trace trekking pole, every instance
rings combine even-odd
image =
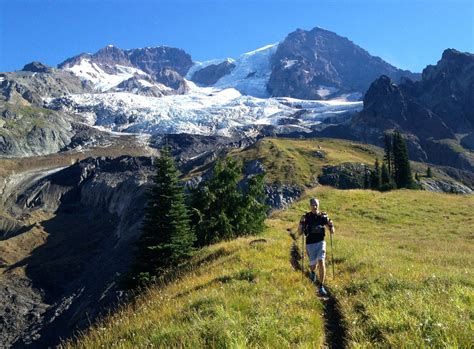
[[[333,275],[333,279],[335,278],[334,263],[334,255],[333,251],[334,253],[333,242],[333,233],[330,233],[331,247],[331,253],[332,267]]]
[[[304,248],[304,233],[301,234],[302,238],[302,247],[301,251],[302,257],[301,256],[302,260],[302,269],[301,267],[302,273],[302,279],[304,279],[304,257],[305,253]]]

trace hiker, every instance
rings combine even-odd
[[[324,240],[325,236],[325,226],[328,226],[332,235],[335,232],[333,222],[328,217],[326,213],[319,211],[319,201],[315,198],[311,198],[309,202],[310,203],[311,211],[302,216],[300,222],[298,229],[300,234],[305,234],[306,238],[306,251],[310,261],[310,279],[315,283],[319,285],[319,292],[322,296],[326,296],[327,292],[324,287],[324,283],[326,271],[325,267],[326,243]],[[316,272],[315,274],[316,265],[318,268],[319,279],[316,278]]]

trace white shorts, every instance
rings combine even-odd
[[[307,253],[310,261],[310,265],[316,265],[317,261],[321,260],[325,260],[326,254],[326,241],[322,241],[317,243],[307,244],[306,247]]]

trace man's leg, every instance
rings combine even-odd
[[[306,250],[308,257],[309,261],[310,273],[310,278],[313,283],[316,279],[316,275],[315,271],[317,264],[317,263],[315,260],[314,245],[310,244],[306,246]]]
[[[316,267],[316,264],[311,265],[310,263],[310,278],[312,282],[315,282],[316,280],[316,275],[315,271]]]
[[[318,269],[319,279],[320,285],[323,285],[324,283],[326,273],[325,262],[323,258],[322,260],[318,260]]]

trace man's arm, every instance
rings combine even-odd
[[[333,234],[335,233],[335,230],[333,222],[331,219],[329,219],[327,224],[330,230],[330,233]]]
[[[303,215],[300,220],[298,227],[298,231],[300,235],[303,234],[305,229],[304,230],[305,220],[305,215]]]

